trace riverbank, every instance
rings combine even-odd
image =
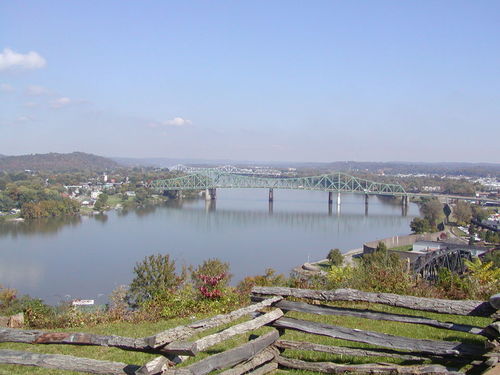
[[[292,270],[292,274],[301,274],[305,275],[322,274],[326,275],[327,272],[330,267],[330,262],[327,258],[314,262],[307,262],[301,265],[296,267]],[[343,265],[354,265],[354,257],[361,255],[363,252],[363,248],[355,248],[343,253]]]

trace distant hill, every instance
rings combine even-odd
[[[0,171],[15,171],[24,170],[47,171],[61,172],[83,170],[90,170],[101,171],[118,167],[118,163],[110,159],[96,155],[80,152],[75,152],[66,154],[57,153],[39,154],[33,154],[14,156],[6,156],[0,157]]]
[[[361,162],[347,161],[345,162],[340,162],[324,163],[325,167],[332,170],[349,171],[363,171],[375,173],[382,172],[388,174],[426,174],[449,175],[461,175],[474,177],[483,176],[489,176],[500,177],[500,163],[479,163],[457,162],[437,162],[433,163],[425,162]]]
[[[212,167],[231,164],[239,167],[258,166],[264,165],[279,168],[285,168],[294,167],[302,169],[312,169],[312,173],[327,173],[333,171],[378,173],[383,172],[387,174],[417,174],[462,175],[474,177],[485,176],[500,177],[500,163],[443,162],[400,162],[396,161],[388,162],[370,162],[348,161],[322,162],[278,162],[248,161],[197,159],[152,158],[137,158],[116,157],[111,158],[122,165],[131,166],[162,167],[169,167],[179,164],[194,166],[201,166]]]
[[[121,165],[132,167],[157,167],[166,168],[180,164],[190,165],[199,164],[210,166],[213,166],[229,164],[234,164],[239,163],[234,161],[222,159],[197,159],[165,158],[161,157],[153,158],[141,158],[119,157],[112,157],[111,159],[117,162]]]

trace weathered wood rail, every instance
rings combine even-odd
[[[381,320],[407,324],[424,325],[440,329],[467,333],[485,338],[485,345],[472,344],[465,342],[418,339],[365,330],[349,328],[307,320],[282,317],[270,324],[283,334],[287,329],[314,335],[325,336],[345,341],[367,344],[370,348],[353,348],[345,346],[322,345],[309,342],[302,342],[279,339],[274,345],[283,352],[275,359],[281,368],[330,373],[400,374],[458,374],[460,369],[467,365],[482,366],[486,368],[492,367],[498,362],[499,352],[500,322],[498,322],[500,305],[500,294],[492,296],[489,301],[478,301],[466,300],[462,301],[425,298],[384,293],[371,293],[348,289],[326,290],[312,290],[277,287],[255,287],[252,291],[252,300],[256,301],[273,296],[291,297],[295,300],[283,299],[272,304],[286,313],[291,311],[309,314],[343,316],[374,320]],[[486,327],[479,327],[406,314],[397,314],[359,308],[348,308],[328,305],[323,303],[339,301],[365,302],[406,308],[411,310],[456,315],[490,317],[494,321]],[[406,366],[387,364],[352,364],[328,362],[314,362],[296,359],[286,355],[288,350],[314,351],[336,355],[346,355],[354,357],[380,357],[401,359],[405,362],[422,363]]]
[[[12,350],[0,350],[0,364],[12,364],[100,374],[171,375],[206,375],[218,369],[225,375],[239,375],[244,374],[263,375],[280,368],[339,374],[349,373],[368,374],[444,374],[461,374],[459,369],[466,365],[480,365],[484,369],[490,369],[497,364],[500,353],[500,326],[498,311],[500,307],[500,294],[491,297],[489,301],[454,301],[404,296],[382,293],[369,293],[347,289],[325,291],[271,287],[255,287],[252,291],[253,304],[231,312],[170,329],[149,337],[139,338],[98,335],[85,333],[49,332],[8,328],[0,329],[0,342],[11,342],[48,345],[54,344],[108,346],[128,350],[156,353],[157,357],[145,364],[129,364],[54,354],[44,354]],[[290,311],[311,314],[339,316],[388,321],[404,324],[419,324],[445,330],[463,332],[483,338],[485,345],[476,345],[465,342],[418,339],[350,328],[283,316]],[[410,308],[412,310],[429,311],[448,314],[492,317],[491,325],[479,327],[406,314],[396,314],[364,309],[339,307],[325,304],[336,301],[356,301]],[[406,365],[389,363],[357,364],[326,362],[313,362],[290,357],[287,350],[320,352],[335,356],[393,358],[401,361]],[[324,336],[349,342],[363,343],[369,346],[365,348],[316,344],[311,342],[292,341],[279,338],[288,330],[299,331],[309,334]],[[233,348],[196,360],[198,353],[204,352],[218,344],[239,335],[252,333],[265,325],[267,332]],[[193,340],[194,336],[214,328],[230,324],[231,326]],[[250,320],[234,324],[239,319],[245,316],[251,316]],[[185,359],[195,357],[194,361],[184,365]],[[293,297],[293,302],[285,297]]]

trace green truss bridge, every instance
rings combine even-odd
[[[189,190],[206,190],[206,199],[215,199],[216,189],[239,188],[261,188],[269,189],[269,200],[273,201],[273,189],[315,190],[329,192],[329,203],[332,203],[332,193],[338,193],[336,202],[340,205],[340,193],[354,193],[367,195],[382,195],[402,197],[403,202],[407,205],[408,195],[402,186],[398,184],[390,184],[377,182],[359,178],[340,172],[324,175],[294,178],[280,177],[267,177],[224,172],[213,169],[201,169],[193,173],[179,177],[152,181],[148,187],[160,193],[169,191],[174,192]]]

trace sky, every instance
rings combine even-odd
[[[0,2],[0,154],[14,155],[32,153],[84,151],[105,156],[191,158],[269,161],[443,161],[500,162],[500,2],[496,0],[350,1],[296,1],[254,0],[250,1],[76,0],[20,0]]]

